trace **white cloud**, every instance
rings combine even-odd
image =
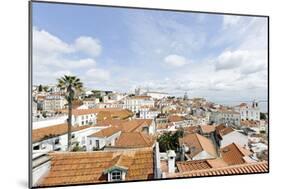
[[[40,33],[45,39],[40,39],[39,46],[50,42],[51,49],[41,47],[43,52],[49,52],[36,57],[40,65],[35,65],[38,69],[37,75],[43,77],[53,74],[58,75],[68,71],[79,76],[89,86],[126,92],[134,86],[148,87],[152,90],[158,90],[180,95],[187,91],[190,96],[201,96],[210,99],[251,99],[253,95],[264,98],[267,94],[267,29],[265,19],[236,16],[224,16],[222,23],[217,24],[207,17],[202,20],[205,24],[196,25],[188,24],[185,21],[159,15],[155,17],[147,15],[132,15],[128,23],[128,38],[130,42],[127,48],[131,57],[126,58],[124,64],[103,62],[102,68],[95,60],[101,53],[103,49],[98,39],[84,36],[78,38],[72,43],[67,43],[45,31]],[[87,55],[82,60],[77,56],[69,56],[80,54]],[[127,63],[137,61],[131,65]],[[210,29],[208,24],[213,24]],[[166,69],[172,67],[177,69]],[[199,22],[200,18],[195,22]]]
[[[65,75],[73,75],[73,73],[71,71],[67,70],[60,70],[62,71],[58,71],[52,74],[53,77],[58,78],[59,78]]]
[[[176,67],[180,67],[185,65],[188,64],[188,63],[185,57],[178,55],[174,54],[170,54],[172,55],[169,55],[164,58],[164,62],[168,65]]]
[[[33,29],[33,66],[34,82],[38,84],[38,83],[42,83],[46,84],[56,82],[56,79],[64,75],[75,75],[83,78],[85,83],[89,81],[96,80],[101,80],[108,79],[110,75],[109,72],[98,68],[98,65],[93,57],[97,57],[101,52],[102,48],[98,40],[91,37],[83,36],[80,37],[75,40],[74,43],[68,43],[62,40],[58,37],[44,30],[41,30],[35,27]],[[86,54],[85,58],[80,58],[81,51],[85,56]]]
[[[215,64],[216,70],[224,70],[236,68],[242,64],[246,60],[249,55],[248,51],[242,51],[238,50],[233,52],[231,51],[226,51],[221,54],[218,56],[216,66]]]
[[[88,58],[84,59],[73,60],[67,59],[57,59],[58,62],[55,64],[62,68],[68,68],[72,69],[77,68],[92,67],[97,65],[96,64],[95,60],[90,58]]]
[[[223,27],[224,29],[237,25],[239,23],[241,16],[228,15],[224,15],[223,18]]]
[[[234,51],[226,51],[220,54],[216,60],[215,61],[215,67],[216,71],[225,70],[231,70],[239,72],[241,74],[249,74],[256,73],[262,71],[266,71],[267,67],[267,58],[266,51],[253,51],[241,50],[238,50]]]
[[[110,72],[106,70],[102,69],[94,68],[89,70],[88,70],[85,75],[86,75],[88,79],[90,82],[105,81],[110,79]]]
[[[33,30],[33,45],[34,53],[37,55],[43,55],[47,56],[50,54],[68,53],[73,52],[73,49],[66,43],[57,37],[44,30],[39,30],[38,28],[34,27]]]
[[[79,51],[83,52],[88,55],[94,57],[99,56],[102,50],[102,48],[100,44],[99,40],[95,39],[91,37],[85,36],[81,36],[75,40],[75,42],[74,46],[77,51]]]
[[[154,13],[153,16],[149,14],[145,14],[141,12],[134,12],[136,13],[125,15],[129,18],[126,21],[128,29],[131,46],[132,51],[135,53],[138,59],[142,59],[142,61],[153,61],[156,63],[161,61],[162,57],[171,54],[178,54],[189,57],[195,52],[198,52],[204,45],[206,38],[206,34],[200,30],[201,31],[194,32],[191,24],[187,24],[180,15],[174,15],[174,17],[168,17],[161,13]]]

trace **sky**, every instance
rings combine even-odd
[[[186,91],[189,97],[203,97],[213,101],[222,102],[249,101],[254,99],[261,100],[267,100],[267,52],[268,38],[267,17],[256,17],[167,11],[117,8],[43,3],[33,2],[33,84],[55,84],[58,78],[64,75],[74,75],[80,78],[87,89],[93,89],[112,90],[120,92],[132,92],[137,86],[154,91],[166,92],[172,95],[183,96]]]

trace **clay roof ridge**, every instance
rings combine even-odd
[[[224,166],[226,167],[213,168],[201,170],[196,170],[184,172],[189,174],[192,173],[197,173],[211,171],[226,171],[231,169],[240,168],[244,168],[250,166],[268,166],[268,162],[266,161],[261,161],[263,162],[252,163],[240,164],[236,165]]]

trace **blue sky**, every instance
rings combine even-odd
[[[164,91],[174,95],[183,95],[186,91],[191,96],[200,96],[217,101],[250,100],[254,98],[261,99],[267,99],[267,19],[262,17],[226,16],[222,15],[145,10],[73,5],[38,3],[33,3],[33,72],[34,84],[48,84],[55,83],[57,78],[65,74],[73,74],[81,78],[87,88],[114,90],[122,92],[131,91],[136,87],[142,87],[157,91]]]

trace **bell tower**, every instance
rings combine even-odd
[[[254,108],[258,108],[258,103],[255,99],[252,104],[253,109]]]

